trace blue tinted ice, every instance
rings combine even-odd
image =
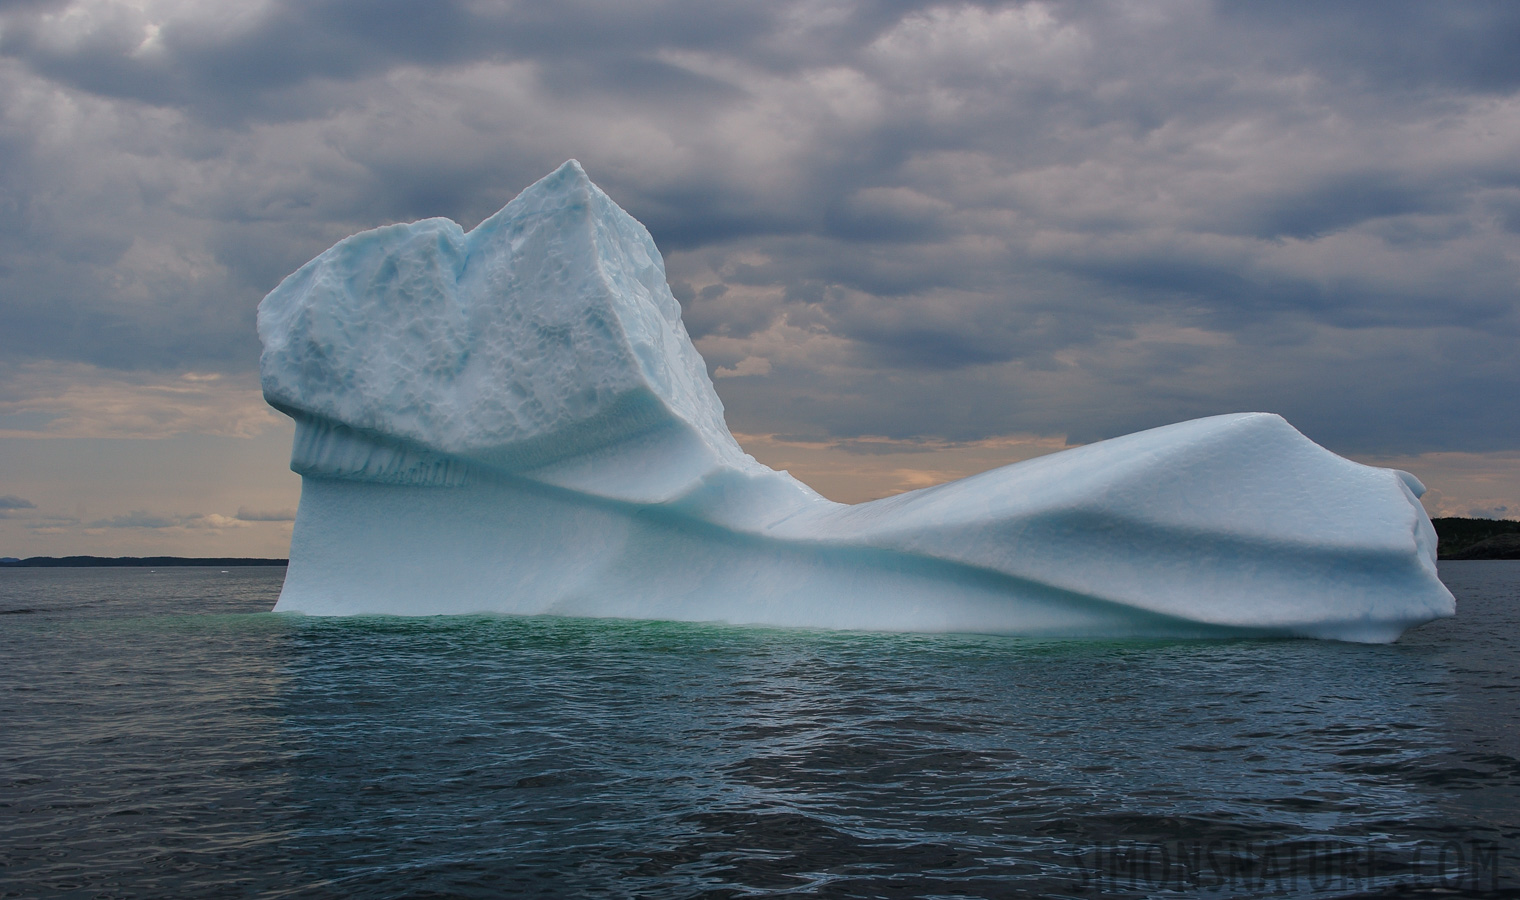
[[[940,486],[859,505],[836,504],[746,455],[727,430],[720,401],[686,332],[651,236],[570,161],[468,233],[444,218],[380,228],[347,238],[287,278],[260,304],[261,373],[268,402],[297,420],[292,467],[304,477],[290,567],[277,610],[322,614],[552,613],[834,628],[1087,636],[1271,634],[1387,642],[1412,625],[1452,614],[1455,602],[1436,577],[1434,531],[1416,496],[1424,489],[1407,473],[1359,465],[1320,448],[1275,414],[1247,413],[1189,421],[1058,453]]]

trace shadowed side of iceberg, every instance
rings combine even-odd
[[[1228,627],[1165,615],[942,559],[863,545],[779,539],[718,526],[667,510],[629,505],[519,479],[484,476],[459,489],[405,485],[365,485],[327,479],[305,479],[287,581],[275,611],[322,615],[534,614],[695,621],[811,628],[1086,637],[1195,637],[1292,635],[1293,630]]]

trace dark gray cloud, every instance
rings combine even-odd
[[[1473,518],[1500,519],[1508,518],[1512,511],[1508,505],[1500,504],[1493,506],[1475,507],[1467,510],[1466,515]]]
[[[545,86],[558,95],[606,100],[650,99],[671,94],[722,97],[735,92],[733,87],[648,58],[643,51],[656,48],[730,49],[774,33],[776,13],[756,4],[574,2],[556,4],[553,10],[529,4],[480,4],[449,0],[306,0],[247,6],[243,11],[207,10],[208,14],[155,21],[152,11],[96,4],[73,22],[56,22],[62,4],[18,4],[0,40],[0,49],[52,79],[95,94],[191,109],[200,117],[226,122],[319,115],[353,101],[341,93],[309,90],[323,81],[352,81],[402,66],[455,66],[477,61],[532,60],[545,62]]]
[[[6,511],[10,511],[36,508],[35,504],[30,501],[15,495],[5,495],[0,497],[0,515]]]
[[[439,214],[473,225],[570,156],[656,235],[693,335],[714,367],[736,375],[719,383],[735,427],[795,434],[967,440],[1024,430],[1088,440],[1197,415],[1256,408],[1282,412],[1312,436],[1348,453],[1520,447],[1520,53],[1520,12],[1511,4],[1049,4],[580,2],[549,5],[315,0],[232,7],[0,2],[0,353],[8,360],[82,362],[125,370],[249,372],[257,359],[253,307],[287,273],[349,232]]]
[[[1386,2],[1365,0],[1328,5],[1299,0],[1270,6],[1246,3],[1223,4],[1219,9],[1220,18],[1233,27],[1258,35],[1266,46],[1290,47],[1296,52],[1283,59],[1310,65],[1327,77],[1412,92],[1439,89],[1507,94],[1520,87],[1520,57],[1513,51],[1520,39],[1520,9],[1502,0],[1470,2],[1449,8],[1417,2]],[[1305,20],[1313,22],[1317,28],[1302,27]]]

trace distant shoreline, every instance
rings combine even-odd
[[[1438,535],[1438,555],[1440,559],[1520,559],[1520,521],[1445,517],[1432,520]],[[288,566],[288,559],[255,558],[120,557],[68,556],[64,557],[33,557],[25,559],[0,559],[0,568],[90,567],[164,567]]]
[[[0,560],[0,568],[101,567],[213,567],[288,566],[288,559],[254,558],[197,558],[175,557],[119,557],[69,556],[65,557],[34,557],[16,560]]]
[[[1434,518],[1432,522],[1438,536],[1438,558],[1444,560],[1477,559],[1520,559],[1520,521],[1448,517]]]

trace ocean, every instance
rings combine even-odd
[[[1458,616],[1413,630],[1392,646],[1293,640],[1076,642],[974,636],[847,633],[550,617],[316,618],[271,615],[284,569],[0,569],[0,897],[837,897],[1520,896],[1520,561],[1442,562],[1441,574],[1458,598]]]

